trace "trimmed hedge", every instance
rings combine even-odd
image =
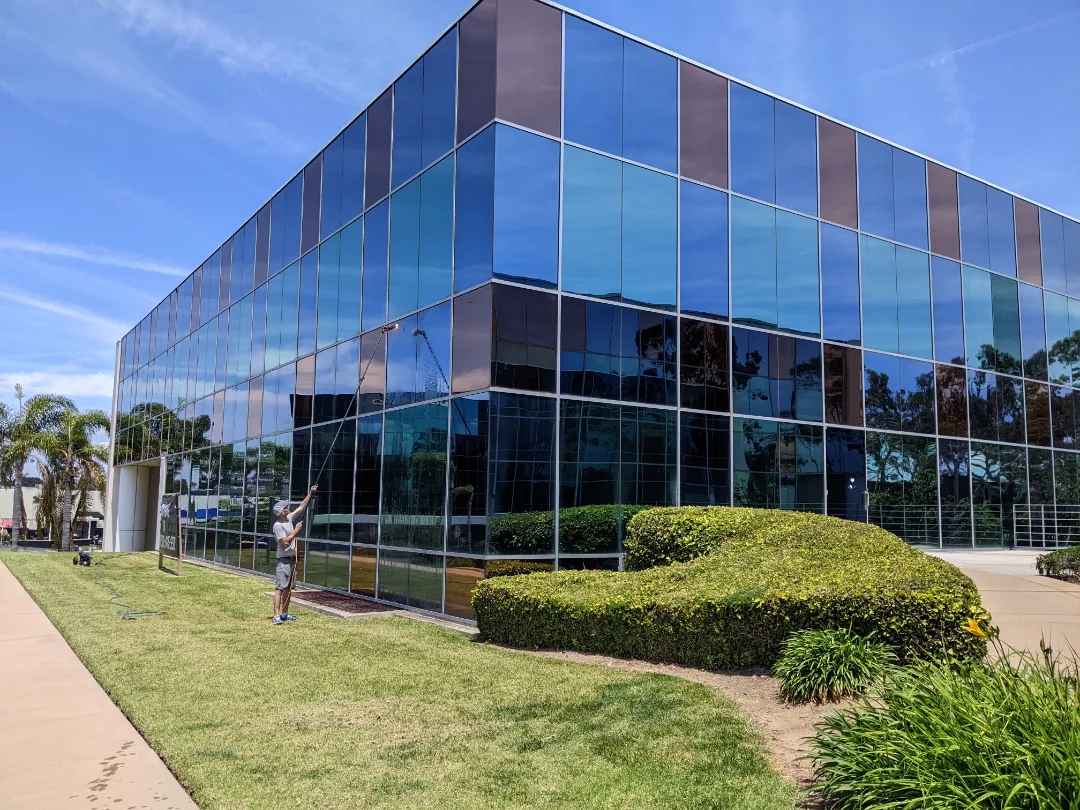
[[[474,591],[473,604],[480,633],[486,639],[525,647],[569,649],[716,669],[773,665],[784,641],[797,629],[848,628],[863,637],[871,633],[894,650],[901,661],[942,655],[943,648],[960,659],[982,658],[987,642],[964,629],[969,618],[988,621],[973,582],[949,563],[925,555],[879,527],[810,514],[721,507],[650,510],[631,521],[627,543],[638,566],[646,559],[695,559],[631,572],[567,571],[482,581]]]
[[[489,578],[505,576],[516,576],[540,572],[550,572],[555,569],[552,563],[530,560],[492,560],[487,563],[485,577]]]
[[[645,506],[594,505],[562,509],[559,514],[560,532],[560,553],[569,554],[604,553],[617,553],[620,537],[625,535],[627,522],[637,514],[650,508]],[[488,522],[491,553],[529,555],[554,553],[554,514],[551,510],[489,516]]]
[[[1037,570],[1042,575],[1072,581],[1080,581],[1080,546],[1074,546],[1056,550],[1039,556],[1036,561]]]

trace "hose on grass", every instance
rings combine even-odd
[[[124,597],[115,587],[104,581],[104,562],[98,557],[94,562],[96,572],[94,584],[107,589],[113,594],[107,603],[117,609],[117,614],[121,620],[132,621],[142,617],[165,614],[164,610],[151,610],[137,611],[130,605],[122,601]],[[122,552],[113,556],[124,556],[139,552]]]

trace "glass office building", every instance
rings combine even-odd
[[[112,509],[116,547],[137,547],[153,530],[137,506],[160,491],[182,495],[187,555],[266,574],[274,566],[269,503],[320,485],[301,547],[303,582],[467,619],[474,583],[520,559],[537,568],[619,567],[621,530],[587,538],[565,531],[571,509],[592,505],[730,504],[813,511],[877,523],[924,547],[1000,547],[1017,541],[1023,520],[1054,520],[1080,505],[1080,223],[951,169],[539,0],[481,0],[124,338],[118,354]]]

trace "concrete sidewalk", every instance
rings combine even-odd
[[[198,810],[194,803],[154,752],[96,682],[51,623],[10,572],[0,562],[0,741],[0,806],[7,810],[63,810],[67,808],[117,808],[121,810]]]
[[[1069,656],[1073,649],[1080,658],[1080,585],[1036,575],[1035,559],[1040,552],[1022,551],[945,551],[932,554],[950,562],[970,576],[978,588],[984,605],[1001,631],[1001,639],[1006,645],[1038,654],[1040,640],[1044,639],[1055,650]]]

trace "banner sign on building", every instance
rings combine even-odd
[[[180,575],[183,552],[182,538],[180,520],[179,495],[162,496],[159,507],[159,525],[158,538],[159,568],[163,568],[163,559],[167,556],[177,560],[176,574]]]

